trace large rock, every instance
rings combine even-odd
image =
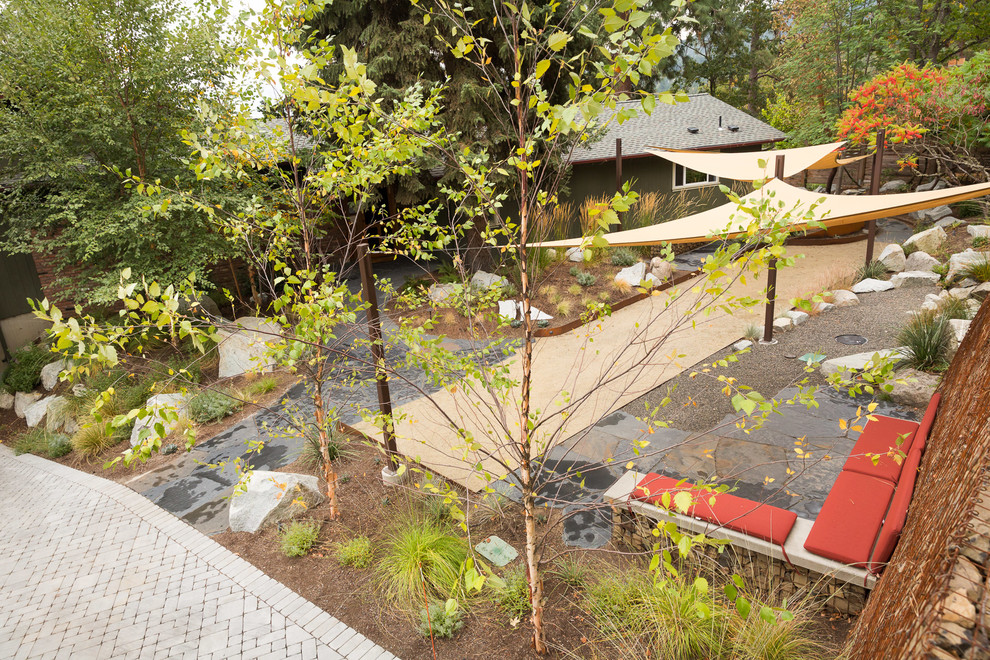
[[[851,286],[851,291],[856,294],[887,291],[893,289],[894,285],[890,282],[871,278],[867,278]]]
[[[884,359],[899,359],[903,357],[904,348],[895,348],[859,353],[843,357],[830,359],[823,362],[821,368],[823,374],[828,375],[842,371],[847,373],[861,371],[869,365],[874,366]]]
[[[442,305],[452,303],[457,297],[461,289],[460,285],[453,283],[442,284],[438,283],[434,283],[428,290],[428,297],[431,302],[438,305]]]
[[[948,184],[943,180],[937,179],[933,179],[933,180],[917,186],[916,191],[921,192],[933,190],[941,190],[947,188]]]
[[[883,263],[888,272],[899,272],[905,269],[906,256],[902,247],[897,244],[892,244],[885,247],[879,257],[879,261]]]
[[[889,394],[894,403],[920,408],[927,406],[940,380],[936,376],[912,369],[905,369],[898,372],[893,383],[893,388]]]
[[[967,228],[967,232],[974,238],[990,238],[990,225],[969,225]]]
[[[246,485],[246,490],[231,497],[229,508],[229,523],[232,531],[255,533],[266,527],[292,518],[305,512],[308,508],[316,505],[323,501],[324,497],[319,488],[319,483],[316,477],[307,475],[256,470],[251,473]]]
[[[832,292],[833,304],[837,307],[845,307],[859,305],[860,303],[857,295],[851,291],[845,290],[839,290]]]
[[[480,290],[501,289],[505,288],[508,284],[508,280],[501,276],[483,271],[476,271],[469,282],[472,289]]]
[[[0,409],[9,410],[13,408],[14,404],[14,395],[0,389]]]
[[[178,393],[168,393],[153,396],[148,399],[145,406],[152,409],[152,413],[143,418],[135,419],[130,438],[131,447],[136,446],[139,442],[141,431],[146,428],[153,429],[156,423],[162,423],[167,436],[179,423],[166,421],[163,411],[175,411],[181,415],[186,411],[189,395]]]
[[[827,312],[835,308],[836,306],[835,304],[826,302],[817,302],[813,304],[812,308],[815,314],[822,314]]]
[[[654,283],[660,282],[651,273],[647,273],[647,267],[644,262],[643,261],[621,270],[617,273],[614,279],[617,282],[625,282],[631,286],[638,287],[645,280]]]
[[[898,193],[907,191],[908,183],[901,179],[894,179],[882,185],[879,189],[879,193],[883,194],[890,193]]]
[[[673,274],[673,267],[671,263],[661,257],[654,257],[650,263],[650,274],[655,278],[661,282],[665,282],[671,278]]]
[[[942,218],[935,222],[935,226],[940,228],[947,229],[955,227],[955,226],[965,224],[963,221],[953,216],[947,216]]]
[[[41,370],[41,378],[42,386],[47,390],[52,390],[57,384],[59,380],[59,375],[68,367],[68,362],[64,359],[59,359],[44,366]]]
[[[952,211],[949,207],[944,205],[931,208],[923,209],[909,213],[909,217],[918,222],[933,223],[940,219],[951,215]]]
[[[990,259],[990,252],[976,251],[969,248],[962,252],[951,255],[948,264],[948,270],[946,274],[946,280],[951,281],[957,277],[963,275],[964,271],[971,265],[977,264]]]
[[[267,358],[268,348],[265,343],[278,343],[281,338],[281,331],[278,325],[265,319],[256,317],[243,317],[236,320],[235,324],[240,327],[234,331],[221,330],[217,333],[220,340],[219,347],[219,378],[225,378],[242,374],[251,371],[256,372],[273,371],[273,365]]]
[[[980,302],[984,301],[990,292],[990,282],[980,284],[972,289],[970,292],[970,298]]]
[[[27,425],[30,428],[37,426],[46,416],[50,402],[57,397],[46,397],[36,401],[27,407],[24,412],[24,418]]]
[[[932,272],[934,267],[940,265],[939,260],[925,252],[920,250],[908,255],[903,270],[908,271],[921,271]]]
[[[39,400],[42,395],[37,392],[30,392],[26,393],[22,392],[17,392],[14,396],[14,406],[13,406],[16,416],[23,419],[25,416],[25,410]]]
[[[753,346],[753,342],[749,340],[744,339],[737,342],[732,345],[733,350],[738,352],[739,351],[745,350]]]
[[[521,301],[513,301],[499,301],[498,305],[499,315],[503,318],[510,320],[521,320],[523,317]],[[550,320],[554,317],[531,305],[530,310],[530,318],[535,321],[546,320]]]
[[[47,431],[56,432],[66,430],[72,432],[79,427],[71,416],[69,402],[67,398],[63,396],[50,397],[47,408],[45,419],[45,426]]]
[[[790,318],[794,326],[798,326],[802,324],[808,320],[809,314],[805,312],[798,310],[790,310],[784,312],[784,316]]]
[[[970,297],[971,294],[975,287],[972,286],[968,287],[955,287],[945,292],[947,297],[952,297],[960,300],[964,300]]]
[[[199,293],[188,299],[183,297],[179,302],[179,312],[185,315],[218,319],[223,318],[219,307],[215,300],[204,293]]]
[[[947,235],[944,229],[940,227],[933,227],[930,229],[914,234],[904,242],[904,246],[913,245],[917,250],[926,252],[930,254],[939,251],[947,241]]]
[[[579,263],[584,261],[584,256],[583,251],[579,248],[575,248],[573,247],[566,250],[565,255],[566,259],[570,261]]]
[[[952,319],[948,321],[952,334],[952,335],[957,345],[961,343],[967,334],[972,321],[964,319]]]
[[[920,271],[906,271],[893,275],[890,281],[894,288],[908,288],[917,287],[936,286],[940,280],[940,276],[932,272]]]
[[[773,327],[777,330],[788,330],[794,327],[792,319],[786,316],[781,317],[777,318],[773,321]]]

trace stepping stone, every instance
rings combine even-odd
[[[828,375],[842,371],[848,373],[862,370],[869,364],[876,364],[883,359],[899,359],[904,356],[904,347],[888,349],[859,353],[843,357],[827,360],[822,363],[821,370],[823,374]]]
[[[807,353],[799,357],[798,359],[809,364],[813,362],[822,362],[826,358],[826,354],[812,353]]]
[[[503,567],[515,560],[518,556],[518,552],[513,547],[497,536],[493,535],[476,544],[475,548],[482,557],[499,567]]]

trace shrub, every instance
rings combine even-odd
[[[242,402],[223,392],[208,389],[200,392],[190,399],[188,405],[189,416],[195,423],[204,424],[219,421],[235,412],[242,406]]]
[[[578,266],[572,266],[569,270],[570,275],[576,277],[582,272]]]
[[[986,236],[978,236],[973,239],[972,244],[972,248],[982,248],[990,246],[990,237]]]
[[[971,278],[981,283],[990,281],[990,259],[985,258],[979,261],[967,265],[963,272],[964,276]]]
[[[30,392],[41,383],[41,371],[44,366],[58,357],[49,351],[46,346],[34,345],[28,345],[14,352],[11,357],[9,366],[4,373],[3,380],[4,387],[11,392]]]
[[[932,272],[933,272],[943,277],[947,275],[948,269],[948,264],[938,264],[932,267]]]
[[[753,607],[747,618],[738,617],[733,643],[734,650],[733,657],[743,660],[801,660],[818,658],[835,657],[835,651],[814,640],[811,618],[807,612],[791,610],[794,619],[788,620],[768,621],[761,616],[757,607]]]
[[[883,263],[877,260],[870,261],[870,263],[860,267],[856,272],[855,279],[857,282],[867,278],[876,279],[883,279],[886,275],[887,272],[886,267]]]
[[[905,347],[905,354],[904,363],[912,368],[924,371],[937,370],[945,367],[950,339],[950,330],[947,321],[944,317],[930,313],[923,313],[915,316],[900,332],[897,341]]]
[[[462,628],[464,624],[462,619],[460,607],[455,599],[449,599],[445,602],[435,601],[429,604],[429,608],[420,609],[420,622],[416,630],[424,637],[429,638],[431,635],[436,638],[452,638],[456,632]]]
[[[335,545],[335,556],[337,561],[342,565],[362,569],[370,566],[373,556],[370,540],[367,536],[358,536],[346,542]]]
[[[311,468],[322,470],[323,464],[323,457],[320,447],[320,441],[318,436],[310,436],[305,439],[300,457],[304,463]],[[331,462],[347,457],[348,453],[344,448],[344,444],[347,440],[342,434],[332,428],[329,433],[328,454]]]
[[[597,278],[593,274],[585,272],[582,272],[577,275],[576,279],[578,284],[583,287],[587,287],[591,286],[595,284]]]
[[[638,255],[628,248],[618,248],[613,251],[611,255],[611,262],[613,266],[626,267],[632,266],[639,261]]]
[[[517,567],[509,570],[498,580],[489,581],[493,589],[493,598],[502,610],[509,616],[522,618],[531,612],[531,602],[528,582],[522,569]]]
[[[382,590],[388,600],[408,611],[414,611],[415,603],[422,602],[424,587],[431,597],[445,599],[454,596],[458,592],[461,566],[468,557],[468,544],[462,539],[451,535],[445,526],[432,522],[409,517],[397,519],[394,531],[384,545],[384,555],[379,563]]]
[[[110,417],[105,417],[103,421],[93,420],[84,425],[71,439],[72,448],[84,456],[89,457],[97,455],[124,440],[129,435],[129,427],[114,429],[109,422]]]
[[[47,456],[50,458],[60,458],[70,453],[73,448],[69,436],[59,433],[48,434],[47,445]]]
[[[611,299],[611,294],[607,291],[600,291],[598,295],[598,300],[601,302],[607,302]]]
[[[296,557],[306,555],[315,543],[320,531],[320,527],[315,521],[307,522],[294,521],[290,523],[281,536],[280,540],[281,550],[286,557]]]
[[[453,519],[451,512],[451,507],[454,501],[448,501],[448,497],[456,497],[452,494],[448,495],[429,493],[423,493],[420,503],[423,514],[428,521],[441,525],[450,523]]]

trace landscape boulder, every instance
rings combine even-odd
[[[903,270],[910,271],[924,271],[931,272],[935,266],[941,265],[939,260],[927,253],[919,250],[907,256],[906,262]]]
[[[934,223],[936,227],[947,229],[954,227],[958,225],[965,224],[963,221],[953,216],[947,216],[940,219]]]
[[[786,316],[781,317],[777,318],[773,321],[773,327],[777,330],[787,330],[793,327],[793,323],[792,319]]]
[[[14,396],[14,403],[13,408],[17,417],[21,418],[25,418],[25,412],[28,407],[32,405],[40,399],[42,395],[37,392],[30,392],[26,393],[22,392],[16,392]]]
[[[932,272],[920,271],[904,271],[893,275],[890,281],[894,288],[904,288],[931,286],[936,286],[940,279],[939,275]]]
[[[960,345],[968,332],[970,325],[973,321],[962,319],[949,319],[950,332],[950,344],[955,350]]]
[[[952,297],[960,300],[964,300],[970,297],[971,293],[976,288],[972,286],[964,287],[955,287],[945,292],[947,297]]]
[[[153,429],[156,423],[162,423],[166,435],[177,427],[178,422],[167,422],[163,413],[165,410],[178,412],[181,416],[186,411],[189,395],[178,393],[167,393],[155,395],[149,398],[145,405],[152,410],[151,414],[143,418],[136,418],[130,436],[130,446],[135,447],[139,442],[141,431],[146,428]]]
[[[324,497],[319,488],[319,480],[314,476],[299,474],[254,470],[248,479],[245,492],[234,494],[231,498],[228,512],[231,531],[255,533],[266,527],[299,515],[323,501]]]
[[[906,256],[902,247],[897,244],[892,244],[885,247],[879,257],[879,261],[885,265],[887,272],[899,272],[905,269]]]
[[[904,369],[897,372],[893,387],[889,395],[894,402],[900,404],[918,408],[923,408],[927,406],[940,380],[936,376],[912,369]]]
[[[879,193],[883,194],[890,193],[896,193],[905,192],[908,187],[907,182],[901,179],[894,179],[883,184],[879,189]]]
[[[483,271],[476,271],[473,275],[470,281],[471,288],[477,290],[489,290],[494,288],[501,289],[505,288],[508,284],[508,280],[501,276]]]
[[[186,315],[200,317],[206,317],[216,319],[223,318],[219,307],[215,300],[204,293],[200,293],[189,299],[182,297],[179,302],[179,313]]]
[[[933,228],[914,234],[904,241],[904,246],[913,245],[917,250],[926,252],[930,254],[938,252],[947,241],[947,235],[944,229],[940,227],[931,227]]]
[[[970,298],[981,303],[981,302],[985,300],[990,290],[990,282],[984,283],[975,286],[970,292]]]
[[[957,277],[963,275],[966,269],[971,265],[978,264],[990,259],[990,252],[976,251],[968,247],[965,251],[951,255],[948,262],[948,270],[946,274],[946,280],[951,281]]]
[[[14,395],[0,389],[0,409],[9,410],[13,408],[14,404]]]
[[[741,351],[753,347],[753,342],[749,340],[744,339],[737,342],[732,345],[733,351]]]
[[[624,282],[634,287],[639,287],[644,280],[654,285],[661,283],[659,279],[651,273],[647,273],[647,265],[643,262],[639,262],[631,267],[624,268],[617,273],[614,279],[617,282]]]
[[[573,247],[566,250],[565,257],[570,261],[579,263],[584,261],[584,256],[583,251],[579,248]]]
[[[428,298],[433,304],[440,305],[451,303],[455,300],[461,288],[458,284],[452,283],[440,284],[442,283],[433,283],[428,290]]]
[[[46,397],[36,401],[25,408],[24,415],[25,422],[29,428],[37,427],[45,417],[47,413],[50,402],[57,397]]]
[[[798,310],[790,310],[784,312],[784,316],[790,318],[794,326],[798,326],[802,324],[808,320],[809,314],[805,312]]]
[[[910,213],[909,217],[917,222],[926,223],[934,223],[940,219],[952,215],[952,210],[947,206],[944,205],[935,207],[918,210]]]
[[[837,305],[827,302],[817,302],[813,304],[813,310],[816,314],[820,314],[825,313],[835,308]]]
[[[233,330],[221,330],[217,333],[219,340],[218,350],[219,354],[219,378],[225,378],[242,374],[250,371],[261,372],[273,370],[273,364],[267,361],[266,356],[268,349],[267,343],[279,342],[281,331],[278,325],[266,319],[255,317],[241,317],[235,321],[237,328]]]
[[[520,320],[523,318],[522,307],[522,301],[499,301],[498,306],[500,316],[509,320]],[[531,305],[530,310],[530,318],[535,321],[546,320],[550,320],[554,317]]]
[[[42,367],[40,374],[42,385],[46,390],[51,390],[57,385],[60,373],[67,368],[68,363],[65,359],[59,359]]]
[[[921,192],[933,190],[941,190],[947,188],[948,184],[943,180],[937,179],[933,179],[933,180],[917,186],[916,191]]]
[[[848,373],[860,371],[868,366],[875,366],[884,359],[900,359],[904,354],[904,349],[902,348],[884,349],[854,354],[847,356],[825,360],[821,366],[821,370],[824,375],[828,375],[842,371]]]
[[[664,282],[670,279],[673,274],[673,267],[671,263],[661,257],[654,257],[650,263],[650,274],[660,282]]]
[[[894,285],[890,282],[871,278],[867,278],[851,286],[851,291],[856,294],[879,292],[890,290],[894,288]]]
[[[845,290],[839,290],[832,292],[833,304],[837,307],[845,307],[858,305],[860,302],[857,295],[851,291]]]
[[[990,238],[990,225],[969,225],[967,228],[967,232],[974,238]]]
[[[65,430],[66,432],[73,433],[78,427],[71,415],[70,411],[69,400],[63,396],[54,396],[48,402],[45,420],[46,431],[57,432]]]

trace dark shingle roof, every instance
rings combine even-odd
[[[617,110],[626,107],[638,108],[638,116],[620,124],[612,119],[611,111],[602,114],[602,123],[609,122],[603,136],[592,144],[576,148],[569,162],[577,163],[615,159],[615,138],[622,138],[623,157],[646,155],[645,148],[649,146],[677,149],[695,149],[718,148],[775,142],[787,138],[786,134],[738,109],[707,94],[694,94],[689,96],[689,101],[673,105],[657,104],[651,116],[646,116],[638,99],[617,104]],[[689,127],[699,128],[697,133],[687,132]],[[729,125],[740,127],[738,131],[729,131]],[[721,115],[723,130],[717,130]]]

